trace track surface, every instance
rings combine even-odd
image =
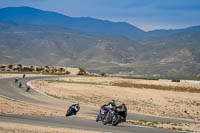
[[[173,131],[165,130],[154,128],[143,127],[135,126],[120,126],[120,125],[116,127],[110,126],[103,126],[102,123],[97,123],[93,120],[84,119],[76,118],[54,117],[38,116],[31,116],[9,115],[1,114],[0,117],[0,121],[9,122],[21,123],[33,125],[38,125],[55,127],[72,128],[90,130],[119,133],[147,133],[145,132],[152,133],[172,133],[176,131]],[[59,76],[51,77],[38,77],[26,78],[20,81],[23,81],[23,88],[18,88],[17,84],[14,83],[14,79],[13,78],[7,79],[0,79],[0,95],[3,96],[24,102],[35,104],[42,106],[59,109],[66,110],[67,107],[73,103],[71,102],[60,100],[44,95],[33,90],[27,93],[26,91],[25,84],[28,81],[38,79],[56,78]],[[158,121],[174,122],[176,123],[183,122],[200,123],[198,122],[188,121],[168,118],[164,118],[152,116],[140,115],[132,113],[129,113],[127,119],[132,120],[143,120]],[[93,107],[85,105],[81,105],[81,112],[84,113],[93,114],[97,114],[99,110],[95,107]]]
[[[54,127],[59,128],[57,127],[63,128],[67,128],[82,129],[86,130],[99,131],[109,133],[151,133],[177,133],[172,131],[167,130],[163,130],[154,128],[143,127],[133,126],[122,126],[120,125],[115,127],[107,125],[105,126],[101,123],[97,123],[92,120],[91,120],[76,118],[53,117],[35,116],[26,116],[8,115],[0,115],[0,120],[6,122],[10,122],[26,124],[34,125],[47,126]]]

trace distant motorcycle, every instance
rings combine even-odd
[[[127,113],[127,109],[125,104],[121,104],[123,105],[118,106],[113,110],[109,110],[105,117],[106,118],[102,121],[104,125],[109,124],[113,125],[111,126],[115,126],[117,125],[121,122],[125,122],[126,120]]]
[[[15,82],[16,84],[19,80],[17,77],[15,80]]]
[[[76,113],[79,112],[80,108],[79,104],[74,104],[72,105],[71,105],[67,111],[66,116],[65,114],[66,117],[70,116],[78,114]]]
[[[22,82],[19,83],[19,88],[23,87],[22,86]]]
[[[32,88],[29,86],[27,86],[26,92],[30,92],[28,91]]]

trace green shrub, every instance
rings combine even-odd
[[[36,71],[40,72],[44,70],[44,68],[36,68]]]
[[[60,72],[64,72],[66,70],[64,68],[60,68],[59,70]]]
[[[8,68],[11,69],[13,68],[13,65],[9,65]]]
[[[34,69],[27,67],[25,67],[20,70],[27,72],[32,72]]]
[[[101,72],[100,75],[104,77],[105,76],[107,75],[103,72]]]
[[[87,72],[82,68],[79,68],[80,72],[85,73]]]
[[[77,75],[86,75],[87,74],[85,70],[83,68],[79,68],[79,71]]]
[[[17,64],[18,67],[22,68],[22,64]]]
[[[4,69],[5,68],[7,67],[5,66],[0,66],[0,68]]]

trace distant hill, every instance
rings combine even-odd
[[[71,66],[82,67],[89,71],[98,73],[103,72],[117,74],[115,73],[130,75],[157,76],[163,76],[167,77],[172,76],[177,76],[200,77],[200,26],[189,27],[184,29],[166,30],[158,30],[147,32],[134,32],[132,39],[123,32],[119,34],[113,31],[121,31],[119,23],[88,18],[73,18],[62,15],[56,13],[48,12],[26,7],[21,7],[17,8],[8,8],[0,9],[0,63],[34,65]],[[100,35],[94,34],[98,32],[99,25],[108,25],[115,25],[112,29],[106,28]],[[133,28],[130,24],[126,24],[122,27],[128,34]],[[78,20],[84,21],[82,23],[90,25],[85,27],[88,31],[81,29]],[[94,29],[95,33],[89,32]],[[25,13],[22,11],[24,10],[28,11]],[[73,24],[69,25],[73,20]]]
[[[157,73],[167,74],[172,75],[196,75],[200,76],[200,69],[198,68],[200,65],[200,34],[199,27],[193,27],[182,30],[182,32],[177,32],[173,34],[167,36],[157,37],[140,41],[140,43],[144,46],[140,49],[147,52],[140,54],[138,60],[142,62],[146,62],[144,63],[149,65],[148,66],[143,68],[148,72],[150,72],[157,69]],[[139,70],[142,70],[141,66]]]
[[[126,63],[134,54],[135,49],[134,47],[138,43],[130,40],[125,37],[117,35],[107,36],[98,38],[75,30],[70,29],[51,26],[47,26],[23,25],[14,23],[2,22],[0,25],[0,59],[2,63],[7,63],[11,64],[15,63],[19,63],[27,65],[31,64],[40,65],[51,65],[70,66],[68,65],[86,67],[90,69],[96,71],[100,71],[102,66],[106,67],[104,69],[109,70],[113,66],[119,66],[118,63]],[[109,66],[109,69],[105,65]]]
[[[165,29],[155,30],[147,32],[149,38],[150,37],[158,37],[167,36],[177,33],[179,33],[187,31],[200,31],[200,26],[192,26],[192,27],[181,29],[175,29],[163,30]]]
[[[4,8],[0,9],[0,21],[11,21],[20,24],[44,25],[46,26],[49,25],[59,26],[78,30],[94,35],[102,36],[106,35],[117,34],[123,35],[131,39],[139,39],[145,35],[144,31],[136,27],[125,22],[112,22],[107,20],[103,20],[86,17],[83,17],[75,18],[67,16],[53,12],[44,11],[28,7],[7,7],[9,8]]]

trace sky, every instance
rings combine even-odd
[[[109,20],[118,22],[127,22],[142,29],[147,31],[157,29],[174,29],[183,28],[191,26],[200,25],[200,0],[0,0],[0,8],[22,6],[27,6],[39,9],[61,13],[68,16],[75,17],[91,17],[99,19]]]

